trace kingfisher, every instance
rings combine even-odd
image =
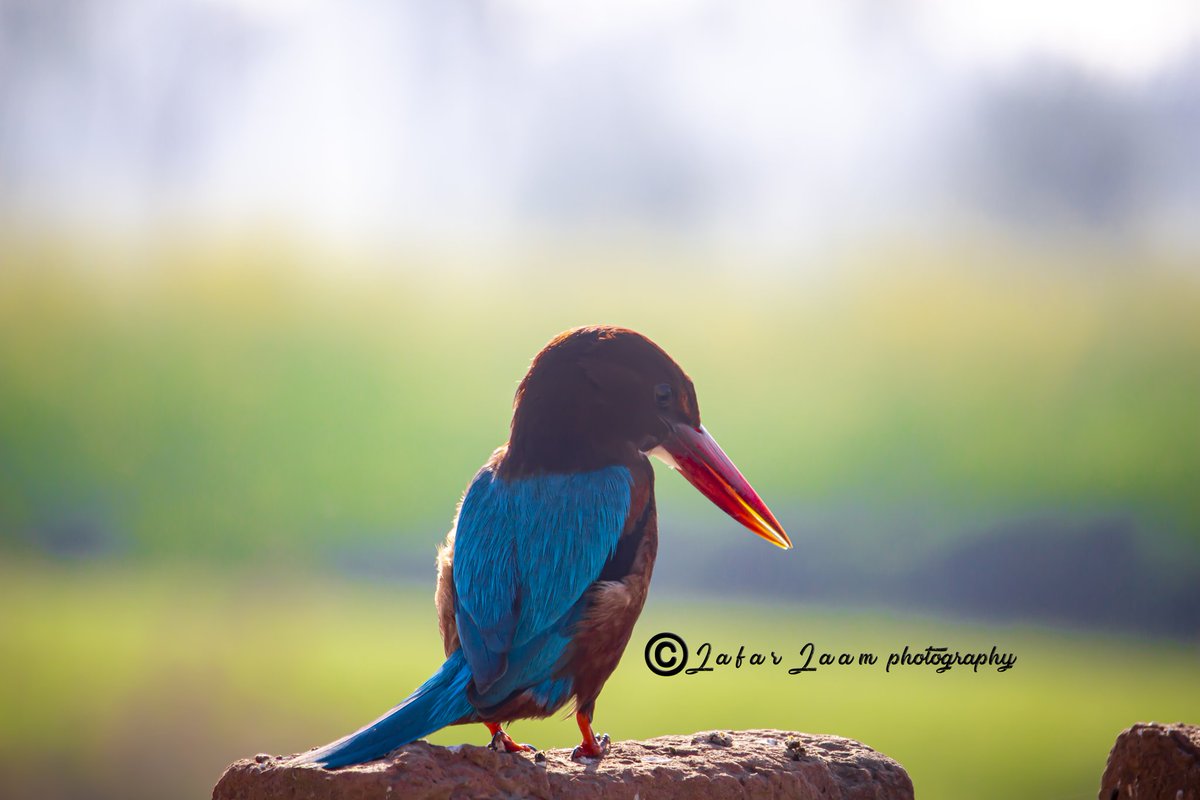
[[[502,726],[515,719],[548,717],[571,700],[583,741],[571,754],[577,760],[601,758],[609,750],[609,735],[595,736],[592,725],[598,695],[620,660],[646,599],[658,545],[652,455],[676,470],[712,502],[759,537],[786,550],[792,543],[776,518],[701,423],[693,381],[660,346],[631,329],[602,325],[577,328],[558,335],[536,355],[516,392],[509,441],[496,450],[471,481],[459,505],[453,525],[438,553],[435,604],[446,659],[438,671],[401,703],[359,731],[297,757],[296,762],[318,764],[331,769],[378,759],[395,749],[451,724],[484,723],[490,734],[490,747],[512,753],[536,749],[514,741]]]

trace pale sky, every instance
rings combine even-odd
[[[1136,77],[1149,71],[1200,38],[1200,3],[1193,0],[1060,0],[1001,2],[989,0],[879,0],[872,4],[885,13],[887,5],[906,6],[915,11],[929,35],[940,47],[968,61],[1007,61],[1032,53],[1062,56],[1120,76]],[[647,30],[668,30],[672,26],[727,4],[700,0],[578,0],[566,3],[555,0],[512,0],[483,4],[519,16],[535,29],[530,45],[550,51]],[[259,17],[280,22],[344,10],[348,3],[323,0],[210,0],[213,4],[230,6]],[[793,15],[819,16],[837,3],[804,1],[756,3],[758,13],[777,17]],[[741,12],[754,13],[743,4]]]
[[[986,0],[926,0],[914,4],[921,9],[925,24],[940,46],[966,60],[1009,62],[1032,53],[1063,57],[1116,76],[1135,78],[1144,76],[1200,40],[1200,3],[1195,0],[1047,0],[1043,2],[997,2]]]
[[[401,237],[519,232],[523,225],[630,224],[680,218],[694,229],[756,238],[797,237],[879,217],[898,219],[932,201],[949,138],[980,82],[1050,60],[1066,63],[1115,85],[1139,86],[1200,45],[1200,0],[994,2],[990,0],[782,0],[748,3],[731,0],[526,0],[483,2],[362,0],[117,0],[75,7],[91,48],[82,58],[54,40],[24,76],[0,88],[14,94],[0,138],[0,168],[22,179],[18,207],[152,225],[162,215],[234,225],[261,219],[352,238],[373,231]]]

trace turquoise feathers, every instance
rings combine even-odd
[[[581,473],[540,475],[507,482],[486,467],[475,478],[465,496],[456,522],[454,580],[457,600],[456,615],[460,642],[473,674],[477,706],[497,705],[518,688],[538,687],[552,702],[569,695],[569,682],[560,681],[559,687],[538,686],[554,678],[555,667],[567,648],[586,592],[615,550],[629,512],[632,478],[628,468],[617,466]]]

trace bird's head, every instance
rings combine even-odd
[[[500,472],[509,477],[538,473],[592,470],[615,464],[631,464],[647,455],[655,455],[676,470],[718,506],[759,536],[785,549],[792,547],[789,538],[768,508],[702,425],[693,382],[668,354],[649,339],[631,330],[612,326],[590,326],[563,332],[536,355],[516,394],[510,440]]]

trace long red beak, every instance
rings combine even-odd
[[[706,497],[736,520],[764,539],[784,549],[791,549],[792,543],[780,524],[758,495],[703,426],[693,427],[686,424],[677,424],[672,434],[661,445],[675,463],[671,465]]]

